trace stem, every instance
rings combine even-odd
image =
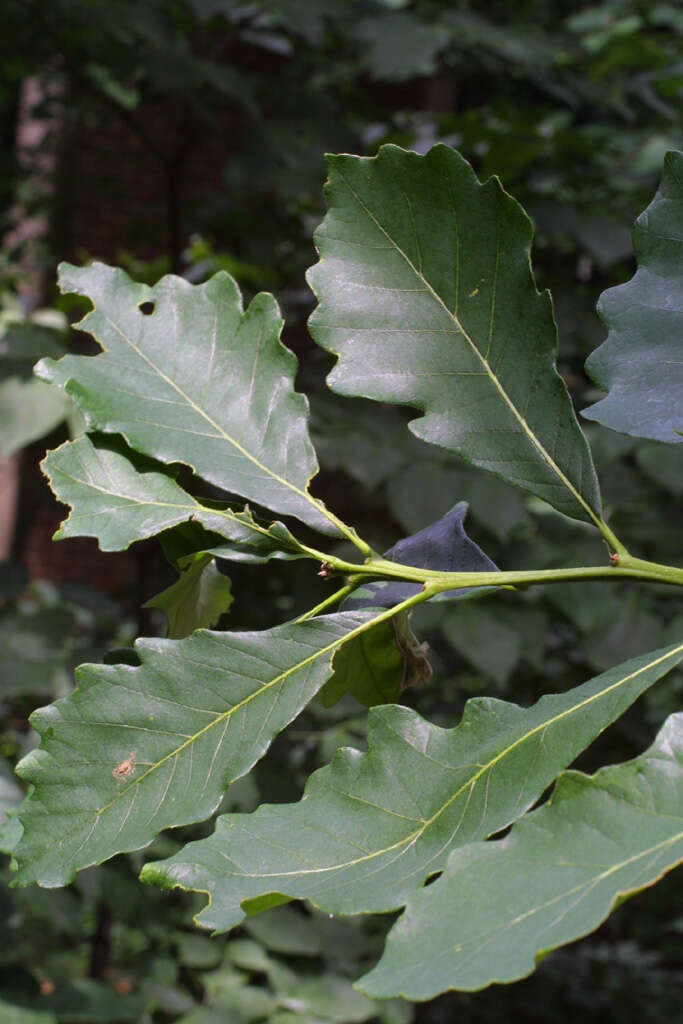
[[[596,523],[610,549],[621,556],[628,556],[628,552],[625,546],[616,536],[609,526],[600,518]]]
[[[618,568],[640,570],[647,573],[649,578],[655,578],[661,582],[677,585],[683,585],[683,568],[660,564],[637,558],[625,553],[626,554],[620,555],[616,564]]]
[[[493,586],[510,589],[520,586],[577,581],[608,581],[635,579],[683,587],[683,568],[661,564],[633,557],[606,524],[600,520],[600,528],[613,553],[610,565],[559,569],[482,572],[444,572],[400,564],[375,556],[371,548],[355,534],[354,530],[339,521],[330,512],[329,516],[366,555],[366,561],[361,564],[349,562],[306,545],[299,545],[308,556],[321,562],[334,571],[346,576],[351,590],[362,583],[365,578],[406,580],[424,584],[433,593],[459,588]],[[307,618],[346,595],[346,587],[301,618]]]
[[[360,538],[355,529],[349,526],[340,519],[333,513],[321,502],[316,502],[319,510],[360,552],[367,558],[373,556],[373,550],[368,543]],[[320,561],[329,561],[326,555],[322,555]]]
[[[346,640],[359,634],[381,622],[385,621],[406,610],[427,600],[439,591],[435,589],[432,584],[425,584],[422,590],[418,593],[390,608],[381,614],[370,619],[369,621],[347,635]]]
[[[294,621],[297,623],[301,623],[321,612],[331,605],[339,602],[355,590],[358,584],[356,583],[349,583],[329,596],[313,608],[303,614]]]
[[[364,564],[353,564],[329,555],[322,557],[333,570],[352,576],[356,584],[363,577],[407,580],[427,584],[433,593],[456,588],[487,586],[509,586],[597,580],[637,579],[683,586],[683,569],[661,565],[628,556],[619,556],[618,561],[613,565],[559,569],[483,572],[443,572],[398,564],[382,559],[372,559]]]

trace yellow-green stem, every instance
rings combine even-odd
[[[625,546],[616,536],[609,526],[601,519],[597,523],[599,529],[608,545],[612,551],[620,556],[628,556],[628,552]]]
[[[328,607],[341,601],[356,589],[358,583],[350,583],[336,591],[314,607],[306,612],[296,619],[296,623],[301,623],[327,609]]]
[[[405,565],[378,558],[371,559],[362,564],[351,563],[333,556],[318,553],[319,557],[331,570],[350,577],[354,584],[358,584],[363,578],[388,579],[400,579],[429,585],[435,592],[463,587],[494,586],[504,587],[577,581],[608,580],[641,580],[683,586],[683,569],[619,555],[613,564],[609,565],[559,569],[479,572],[444,572]]]

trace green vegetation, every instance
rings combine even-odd
[[[678,109],[681,20],[673,7],[616,3],[563,14],[532,3],[474,14],[466,5],[415,3],[301,4],[151,4],[145,9],[62,2],[44,13],[46,43],[22,4],[9,4],[8,34],[25,58],[3,62],[4,105],[34,70],[59,83],[61,111],[94,124],[114,111],[135,134],[152,104],[171,100],[180,144],[146,140],[168,184],[155,217],[165,226],[152,263],[131,254],[151,226],[120,224],[119,268],[83,259],[62,233],[69,188],[25,194],[23,210],[48,210],[43,267],[61,244],[60,297],[46,290],[39,301],[60,311],[22,314],[12,293],[25,287],[28,242],[7,253],[0,392],[6,455],[51,432],[43,469],[57,498],[70,509],[55,538],[95,537],[101,550],[134,559],[158,538],[169,568],[156,559],[124,604],[89,587],[29,582],[14,560],[0,566],[0,645],[9,671],[0,688],[0,844],[12,861],[0,890],[9,940],[0,960],[1,1008],[10,1020],[183,1022],[486,1021],[501,1016],[661,1021],[674,1015],[680,907],[668,872],[681,860],[682,644],[680,336],[683,159]],[[227,115],[248,141],[192,202],[178,200],[193,146]],[[314,302],[303,291],[326,149],[368,153],[328,157],[327,213],[314,235],[319,261],[306,276],[318,305],[302,329]],[[85,335],[69,335],[64,314],[77,309]],[[21,168],[3,167],[9,197]]]

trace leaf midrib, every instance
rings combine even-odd
[[[184,504],[177,504],[155,500],[144,500],[129,495],[118,493],[84,479],[77,477],[58,466],[47,467],[73,482],[87,487],[114,498],[118,498],[139,506],[149,506],[174,510],[182,510],[186,509],[192,514],[203,512],[210,516],[218,516],[268,538],[273,539],[272,535],[267,528],[259,526],[256,522],[246,523],[230,510],[210,509],[193,499],[191,495],[186,495],[190,503]],[[67,502],[72,511],[69,518],[74,520],[79,518],[90,517],[96,514],[103,514],[103,512],[95,513],[89,512],[77,513],[74,506]],[[226,536],[226,540],[230,541],[234,539]],[[66,442],[67,446],[73,442]]]
[[[469,334],[465,329],[457,314],[452,312],[424,275],[415,265],[407,254],[384,227],[353,187],[340,169],[340,176],[363,211],[389,241],[392,247],[406,262],[412,271],[423,284],[427,290],[451,319],[485,369],[486,373],[498,391],[501,397],[516,419],[529,440],[552,471],[598,527],[601,522],[600,518],[566,476],[543,445],[512,401],[501,382],[491,367],[487,359],[478,348]],[[456,294],[459,289],[459,273],[456,285]],[[500,249],[497,245],[497,260]]]
[[[264,464],[229,434],[169,376],[129,337],[125,331],[103,311],[99,310],[106,322],[141,359],[184,400],[187,405],[217,431],[218,436],[230,444],[246,459],[258,468],[262,473],[276,481],[305,500],[317,511],[332,521],[329,512],[306,490],[300,488]],[[130,392],[123,392],[130,395]]]
[[[472,958],[476,957],[500,934],[513,929],[527,919],[577,894],[581,900],[589,891],[602,883],[606,879],[642,859],[676,844],[683,839],[683,830],[628,858],[613,865],[591,878],[583,881],[539,905],[531,908],[511,920],[503,922],[483,935],[478,945],[463,957],[458,959],[457,969],[461,971]],[[638,892],[652,883],[648,880],[643,885],[620,891],[620,895]],[[660,878],[675,865],[665,865],[656,878]],[[557,925],[558,919],[545,926],[544,931]],[[423,960],[413,964],[415,968],[428,962]]]
[[[171,759],[176,757],[214,727],[223,722],[229,722],[232,715],[241,710],[254,700],[305,667],[377,623],[381,619],[388,617],[387,613],[383,613],[333,641],[272,679],[238,703],[232,706],[186,740],[175,749],[153,764],[141,775],[133,780],[102,807],[94,811],[96,819],[132,790],[137,788],[145,779]]]
[[[675,844],[683,838],[683,830],[658,842],[653,845],[611,865],[590,878],[582,881],[543,903],[531,908],[512,919],[503,923],[488,934],[492,937],[496,932],[510,928],[515,927],[526,919],[547,909],[557,903],[585,890],[594,888],[606,879],[641,859]],[[574,866],[571,862],[562,863],[561,867],[570,867]],[[556,921],[545,927],[549,928],[558,923]],[[680,821],[680,817],[674,820]]]
[[[534,737],[539,732],[547,729],[563,719],[581,710],[595,701],[607,696],[642,673],[683,652],[683,643],[677,647],[626,676],[619,679],[609,687],[539,724],[507,747],[485,764],[458,789],[449,798],[432,816],[424,821],[422,826],[397,842],[356,859],[321,868],[307,869],[289,872],[279,871],[246,876],[256,878],[281,877],[322,874],[333,871],[345,870],[411,844],[422,836],[469,787],[471,795],[477,782],[500,762],[522,744]]]

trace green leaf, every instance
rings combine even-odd
[[[227,954],[232,963],[241,969],[266,975],[281,1007],[320,1019],[345,1024],[357,1023],[376,1017],[377,1006],[367,998],[354,990],[349,980],[329,971],[322,975],[307,974],[289,969],[280,961],[273,957],[258,943],[249,938],[230,942],[227,947]],[[210,981],[206,988],[211,990]],[[220,979],[220,972],[215,973]]]
[[[400,691],[400,681],[403,668],[403,659],[396,642],[396,636],[391,622],[383,622],[346,644],[335,660],[335,671],[320,692],[320,699],[324,707],[333,707],[345,694],[350,693],[363,705],[369,707],[378,704],[391,703],[397,699]]]
[[[470,516],[504,543],[525,520],[525,495],[496,476],[479,472],[445,449],[425,449],[422,443],[407,430],[404,411],[362,399],[341,399],[329,391],[312,397],[312,432],[316,448],[327,469],[340,469],[372,492],[384,485],[392,516],[408,534],[415,533],[429,523],[442,518],[453,505],[453,495],[467,495]]]
[[[0,458],[4,458],[48,433],[62,421],[74,407],[68,397],[32,378],[34,362],[45,356],[57,358],[64,353],[63,332],[30,320],[10,320],[4,324],[0,313]]]
[[[307,432],[308,400],[293,390],[296,357],[280,343],[281,318],[273,296],[259,293],[244,313],[238,287],[229,275],[221,271],[204,284],[194,286],[179,277],[165,276],[153,288],[133,282],[124,271],[98,263],[82,268],[61,264],[60,289],[89,297],[95,307],[78,325],[92,334],[104,350],[96,357],[69,355],[58,361],[44,360],[35,368],[40,377],[62,386],[75,399],[85,417],[88,429],[122,434],[131,447],[164,463],[183,462],[208,482],[278,512],[294,516],[325,533],[339,533],[324,505],[308,493],[308,483],[317,471],[317,460]]]
[[[683,427],[681,355],[683,326],[683,153],[673,151],[666,154],[661,185],[652,202],[634,224],[633,240],[638,269],[629,282],[603,292],[597,308],[609,331],[607,339],[587,360],[586,369],[599,387],[610,394],[583,412],[583,416],[623,433],[679,444]]]
[[[468,502],[459,502],[446,516],[411,536],[399,541],[382,555],[385,560],[421,568],[446,572],[497,572],[497,566],[467,535],[464,528],[464,522],[468,509]],[[422,591],[422,584],[399,581],[380,581],[363,584],[345,602],[346,608],[390,607]],[[443,592],[431,600],[438,601],[460,599],[470,596],[479,596],[490,588],[466,587]]]
[[[683,714],[670,716],[650,749],[633,761],[602,769],[590,777],[574,771],[562,774],[548,803],[516,824],[508,837],[499,842],[473,843],[453,852],[444,873],[434,884],[410,897],[405,913],[390,934],[384,956],[377,967],[360,981],[361,990],[378,997],[400,993],[413,1000],[430,999],[446,989],[478,990],[494,982],[510,982],[528,975],[549,951],[591,932],[626,898],[653,884],[683,859]]]
[[[246,931],[269,950],[294,956],[306,956],[311,957],[319,955],[322,950],[321,938],[316,931],[316,921],[299,913],[294,909],[286,905],[278,908],[265,915],[258,915],[245,922]]]
[[[247,976],[230,968],[224,967],[203,976],[202,980],[206,993],[207,1010],[218,1010],[220,1015],[216,1019],[216,1023],[228,1020],[234,1019],[240,1024],[247,1021],[269,1019],[278,1004],[272,994],[262,987],[246,984]]]
[[[449,44],[449,32],[438,23],[426,22],[409,13],[397,12],[359,19],[357,27],[359,52],[363,69],[367,69],[371,79],[382,81],[404,81],[418,76],[433,75],[437,69],[439,52]]]
[[[6,813],[6,817],[0,828],[0,853],[11,855],[14,849],[18,843],[23,833],[23,828],[18,817],[20,804],[14,808],[10,808]]]
[[[25,380],[31,380],[34,363],[45,357],[58,358],[65,353],[62,331],[30,320],[11,321],[5,325],[3,330],[0,316],[0,381],[4,381],[7,377],[17,376]]]
[[[506,683],[514,669],[522,653],[522,639],[519,632],[501,620],[498,609],[463,604],[447,614],[444,624],[444,634],[462,656],[479,670],[499,684]]]
[[[20,605],[13,611],[7,611],[0,615],[0,648],[5,662],[12,665],[12,672],[3,672],[0,678],[0,698],[4,699],[31,694],[53,694],[60,675],[65,673],[69,660],[69,638],[73,636],[75,624],[73,614],[63,603],[59,606],[51,605],[33,607]]]
[[[601,627],[594,629],[584,637],[584,655],[588,664],[598,669],[605,669],[609,664],[613,664],[616,658],[633,655],[638,650],[662,645],[666,638],[661,617],[647,609],[647,598],[642,592],[632,591],[621,603],[612,620]]]
[[[9,762],[4,759],[0,760],[0,827],[4,826],[7,818],[7,812],[18,805],[23,797],[23,793],[16,781],[11,770]]]
[[[538,294],[530,268],[531,221],[494,177],[481,186],[465,159],[448,147],[437,144],[425,157],[384,145],[376,158],[329,157],[328,215],[315,236],[321,262],[309,272],[309,281],[320,303],[309,324],[315,341],[340,357],[328,383],[341,393],[414,406],[425,414],[409,426],[421,439],[457,452],[469,461],[535,494],[570,516],[597,523],[600,516],[600,496],[590,453],[574,415],[567,391],[555,368],[556,332],[549,293]]]
[[[360,993],[354,990],[350,981],[329,971],[322,975],[302,975],[273,965],[269,972],[269,978],[277,994],[280,1005],[287,1009],[310,1015],[312,1019],[320,1019],[338,1024],[357,1024],[377,1017],[377,1005]]]
[[[185,966],[202,970],[207,970],[218,967],[223,958],[224,951],[220,944],[212,942],[208,936],[194,932],[186,932],[180,931],[169,936],[177,950],[178,960]]]
[[[666,447],[656,443],[641,445],[635,452],[635,461],[642,472],[655,483],[669,492],[678,499],[683,493],[683,473],[681,469],[681,461],[680,452],[677,448]]]
[[[47,1024],[53,1020],[63,1024],[108,1024],[112,1021],[134,1023],[140,1021],[144,1006],[143,998],[139,993],[123,994],[114,991],[110,985],[89,978],[78,977],[68,980],[59,978],[56,990],[50,995],[37,994],[33,996],[23,992],[12,993],[17,1002],[25,1005],[27,1014],[32,1010],[32,1015],[25,1018],[8,1016],[2,1016],[3,1024],[32,1024]],[[4,1012],[5,1004],[0,1002],[0,1011]]]
[[[221,526],[220,532],[226,535],[231,534],[230,542],[217,543],[205,552],[219,559],[256,564],[264,563],[272,559],[290,560],[311,557],[301,544],[282,523],[277,522],[267,525],[256,522],[248,507],[242,512],[232,512],[229,517],[230,521],[228,528]],[[220,515],[225,515],[226,509]]]
[[[204,820],[216,809],[227,786],[248,771],[264,755],[274,737],[299,714],[331,674],[331,657],[342,642],[367,628],[374,621],[370,613],[343,612],[300,623],[288,623],[262,632],[228,633],[197,632],[182,640],[142,639],[135,644],[141,665],[86,665],[77,669],[77,691],[30,716],[32,724],[41,737],[41,746],[27,755],[17,768],[18,774],[36,788],[20,814],[25,833],[15,852],[19,867],[18,884],[36,881],[49,887],[68,883],[77,871],[121,852],[145,847],[164,828]]]
[[[223,613],[228,611],[233,602],[230,579],[219,571],[213,558],[207,554],[195,555],[175,583],[146,602],[143,607],[159,608],[167,615],[169,638],[182,638],[192,633],[195,629],[215,626]]]
[[[388,482],[387,499],[394,518],[410,532],[416,532],[427,520],[439,518],[452,502],[452,495],[466,494],[469,506],[469,516],[486,529],[500,542],[506,543],[526,518],[524,495],[495,476],[487,475],[458,463],[455,457],[444,451],[442,455],[431,459],[423,458],[407,467],[405,472],[395,474]]]
[[[77,536],[96,536],[102,551],[124,550],[133,542],[150,537],[191,520],[226,539],[213,553],[220,557],[249,562],[264,562],[271,558],[296,558],[305,556],[303,548],[280,522],[266,526],[259,524],[248,509],[238,512],[228,508],[211,508],[197,501],[179,486],[162,466],[125,448],[117,438],[83,436],[48,453],[41,465],[57,498],[73,510],[54,536],[57,540]]]
[[[309,777],[304,798],[298,804],[260,807],[254,814],[220,816],[213,836],[188,845],[166,861],[145,865],[142,881],[208,893],[210,901],[196,920],[221,932],[236,925],[267,896],[310,900],[315,906],[332,913],[380,912],[399,908],[430,874],[442,869],[452,848],[492,835],[520,817],[562,770],[645,690],[683,658],[683,643],[634,659],[566,693],[545,696],[529,709],[488,698],[469,700],[459,727],[444,730],[428,723],[415,712],[394,704],[369,711],[367,755],[348,749],[338,751],[331,764]]]
[[[4,459],[33,441],[38,440],[56,427],[67,415],[72,405],[68,397],[38,380],[23,381],[18,377],[10,377],[0,382],[0,458]]]
[[[346,693],[350,693],[358,702],[367,707],[396,701],[401,691],[413,685],[422,685],[430,682],[432,670],[424,644],[420,644],[411,629],[407,613],[399,613],[388,621],[382,622],[344,644],[335,658],[333,675],[324,686],[319,695],[322,703],[326,708],[335,705]]]
[[[26,1008],[8,1003],[0,998],[0,1013],[3,1024],[58,1024],[56,1016],[52,1013]]]
[[[226,1018],[226,1012],[223,1010],[213,1010],[203,1005],[199,1005],[188,1013],[177,1019],[176,1024],[225,1024]],[[245,1017],[233,1016],[233,1020],[238,1024],[244,1024]]]

